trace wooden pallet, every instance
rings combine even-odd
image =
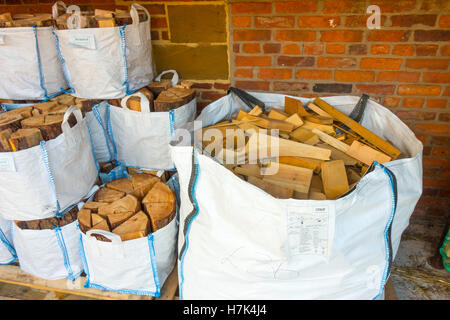
[[[17,264],[10,265],[0,266],[0,283],[27,287],[33,289],[37,293],[41,293],[41,295],[35,294],[36,299],[62,299],[68,295],[72,295],[80,297],[84,297],[93,299],[112,300],[172,300],[177,299],[178,289],[178,282],[177,267],[176,265],[166,280],[161,290],[161,295],[159,298],[130,294],[124,294],[101,290],[94,288],[84,288],[83,286],[87,277],[81,276],[74,282],[65,279],[61,280],[45,280],[31,275],[21,270]],[[21,298],[18,293],[16,297],[8,296],[4,296],[0,291],[0,298],[9,299]],[[46,296],[42,297],[42,292],[47,292]],[[32,299],[29,293],[26,299]]]

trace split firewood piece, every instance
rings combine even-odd
[[[350,146],[349,146],[343,142],[338,140],[331,136],[317,129],[313,129],[312,132],[314,133],[324,142],[345,153],[350,149]]]
[[[266,181],[262,179],[255,177],[252,176],[248,177],[248,182],[265,191],[274,197],[280,199],[287,199],[292,198],[294,194],[294,190],[283,187]]]
[[[11,145],[12,151],[17,151],[27,149],[39,145],[43,138],[41,132],[38,128],[31,128],[29,129],[20,129],[15,132],[11,134],[9,141]]]
[[[361,176],[358,172],[351,168],[347,168],[346,173],[347,173],[348,183],[351,185],[358,182],[361,178]]]
[[[93,213],[92,215],[91,213],[91,217],[92,225],[94,226],[98,224],[99,223],[103,222],[105,219],[101,216],[97,214]]]
[[[132,211],[128,211],[128,212],[119,213],[110,215],[107,216],[107,219],[112,230],[113,229],[117,227],[124,222],[130,218],[136,213]]]
[[[159,82],[154,82],[148,85],[147,87],[153,94],[156,99],[160,93],[170,88],[172,85],[170,80],[163,80]]]
[[[258,106],[257,105],[247,114],[254,116],[258,116],[262,114],[263,113],[262,109]]]
[[[131,25],[132,23],[132,19],[129,13],[127,12],[117,12],[115,15],[115,19],[117,26]]]
[[[304,120],[304,125],[303,123],[302,128],[312,131],[313,129],[317,129],[330,135],[335,135],[335,131],[333,127],[334,126],[329,125],[319,124]]]
[[[250,136],[248,144],[248,152],[259,156],[265,152],[269,155],[288,156],[293,156],[304,157],[322,160],[330,160],[331,151],[302,143],[266,135],[262,133],[258,133]],[[272,152],[272,143],[276,147]]]
[[[313,102],[335,119],[341,122],[358,134],[370,143],[381,150],[389,156],[394,160],[402,152],[389,143],[376,135],[372,132],[338,110],[321,99],[317,97]]]
[[[180,88],[184,88],[189,89],[193,86],[193,82],[185,80],[182,80],[180,84],[175,85],[174,87]]]
[[[75,103],[76,99],[75,97],[68,94],[63,94],[59,96],[58,96],[55,98],[57,103],[61,105],[67,106],[71,106],[77,104]]]
[[[148,216],[142,211],[140,211],[114,229],[112,231],[120,236],[122,241],[132,240],[134,239],[141,238],[147,236],[150,232],[150,222]]]
[[[103,206],[107,205],[108,202],[100,202],[94,201],[90,201],[86,203],[85,203],[83,207],[83,209],[87,209],[91,211],[90,212],[94,213],[98,213],[98,208]],[[103,188],[106,189],[108,188]],[[115,199],[118,200],[120,199]]]
[[[13,19],[11,15],[11,13],[7,12],[8,13],[4,13],[0,14],[0,21],[13,21]]]
[[[30,27],[34,26],[41,27],[48,27],[53,25],[54,21],[53,19],[44,19],[37,17],[32,17],[34,18],[15,20],[11,23],[13,27]]]
[[[33,106],[30,106],[26,107],[22,107],[8,111],[7,114],[11,116],[12,115],[19,115],[24,119],[33,116]]]
[[[81,231],[85,233],[92,227],[91,212],[89,209],[85,208],[86,204],[78,213],[78,220],[80,228]]]
[[[280,120],[286,120],[289,116],[290,115],[280,109],[274,108],[272,108],[269,113],[268,116],[268,118]]]
[[[349,187],[345,167],[343,160],[334,160],[332,161],[322,162],[321,175],[324,191],[328,199],[334,200],[349,190]]]
[[[356,165],[359,161],[345,153],[340,150],[337,149],[330,145],[323,143],[321,143],[316,145],[318,147],[327,149],[331,150],[331,159],[334,160],[343,160],[345,165],[348,166],[352,166]]]
[[[289,116],[289,117],[285,119],[285,121],[293,124],[295,129],[303,125],[304,123],[300,116],[296,113]]]
[[[319,141],[319,137],[314,133],[309,130],[302,128],[304,127],[299,127],[289,134],[290,138],[296,141],[311,145],[316,145]]]
[[[39,227],[41,230],[48,229],[52,229],[56,226],[59,226],[59,218],[53,217],[51,218],[43,219],[39,221]]]
[[[94,16],[94,19],[96,23],[96,27],[101,28],[111,28],[116,26],[116,22],[115,18],[111,17]]]
[[[319,107],[313,103],[311,102],[309,103],[308,103],[307,107],[314,112],[319,115],[322,116],[329,118],[332,118],[328,113],[324,111]]]
[[[104,217],[108,216],[108,215],[126,212],[132,211],[135,212],[140,211],[141,207],[140,203],[137,198],[129,194],[124,197],[120,199],[106,205],[98,208],[98,214]]]
[[[294,124],[287,122],[283,120],[273,119],[265,117],[257,117],[249,115],[249,114],[242,110],[240,110],[236,119],[236,120],[240,121],[241,120],[253,120],[252,123],[253,124],[260,127],[267,129],[277,129],[281,131],[291,132],[294,128]]]
[[[127,194],[133,194],[134,188],[133,190],[133,185],[130,179],[126,178],[120,178],[106,183],[106,187],[114,190],[123,192]]]
[[[321,192],[314,191],[310,191],[309,195],[309,199],[314,200],[325,200],[327,199],[325,194]]]
[[[329,125],[333,124],[333,118],[329,117],[322,116],[318,115],[310,115],[312,116],[307,116],[306,115],[305,120],[315,123],[320,124]]]
[[[22,116],[18,114],[9,114],[9,112],[5,112],[7,113],[0,114],[0,131],[6,130],[7,129],[11,129],[13,132],[17,130],[21,127]]]
[[[128,108],[128,109],[136,111],[141,112],[141,98],[137,96],[132,96],[127,100],[126,104]],[[145,95],[149,101],[150,106],[150,110],[151,112],[154,108],[153,103],[154,105],[154,96],[152,92],[147,88],[143,88],[137,91]]]
[[[233,169],[233,172],[237,174],[246,176],[251,177],[256,177],[260,178],[262,177],[261,168],[256,164],[243,164],[239,166],[238,166]]]
[[[320,173],[322,160],[300,157],[280,156],[279,159],[279,163],[295,166],[311,169],[312,170],[316,173]]]
[[[295,184],[295,188],[291,188],[296,191],[308,194],[313,174],[313,170],[305,168],[283,164],[272,162],[263,168],[264,178],[262,179],[273,183],[274,180]],[[272,173],[275,172],[275,174]]]
[[[40,103],[33,106],[34,109],[38,110],[41,114],[45,115],[50,114],[64,114],[70,106],[66,105],[60,104],[55,101],[48,101],[46,102]]]
[[[158,96],[154,101],[154,108],[156,112],[164,112],[172,110],[182,106],[188,103],[195,98],[195,90],[193,89],[181,88],[177,88],[173,87],[161,92]]]
[[[110,231],[107,220],[103,219],[98,223],[93,225],[91,229],[102,230],[106,231]],[[99,240],[100,240],[104,241],[104,237],[98,238],[97,238],[96,234],[92,234]]]
[[[164,227],[173,219],[176,208],[176,200],[174,192],[166,185],[161,182],[157,182],[154,186],[147,194],[143,200],[142,203],[144,210],[149,216],[151,220],[152,230],[153,232]]]
[[[311,180],[310,191],[314,191],[323,192],[323,183],[321,177],[318,175],[313,175],[313,176]]]
[[[83,112],[88,112],[92,111],[93,106],[100,103],[103,100],[93,99],[75,98],[75,100],[74,105],[75,105]],[[121,105],[119,104],[111,104],[114,105]]]
[[[94,16],[102,17],[107,18],[111,18],[115,16],[116,12],[108,10],[100,9],[94,9]]]
[[[107,203],[111,203],[118,200],[122,198],[126,195],[125,192],[120,191],[112,189],[108,187],[101,187],[97,192],[94,197],[95,202]]]
[[[296,113],[303,117],[305,116],[309,116],[310,115],[305,109],[301,101],[293,98],[287,97],[285,97],[285,112],[290,115]]]
[[[47,115],[34,116],[21,121],[22,128],[36,128],[40,129],[41,133],[42,133],[43,139],[47,141],[55,138],[59,136],[62,132],[61,124],[63,120],[64,114],[51,114]]]
[[[133,195],[137,197],[141,201],[153,187],[154,185],[160,181],[160,179],[155,176],[149,175],[150,174],[138,173],[140,174],[135,174],[131,176],[130,180],[132,184],[133,190]]]
[[[362,162],[367,165],[371,165],[374,160],[382,164],[391,160],[391,157],[364,144],[354,140],[352,144],[349,148],[346,153],[350,156]]]
[[[13,133],[11,129],[8,128],[8,129],[0,131],[0,152],[8,152],[12,151],[11,144],[10,146],[9,140],[11,136],[12,132]]]

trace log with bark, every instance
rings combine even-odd
[[[21,221],[15,220],[14,223],[21,229],[39,230],[52,229],[56,226],[62,227],[76,221],[79,214],[78,206],[74,206],[68,210],[62,217],[54,217],[42,219],[33,220],[25,221]]]
[[[109,182],[98,190],[94,197],[94,201],[87,202],[80,211],[78,218],[81,231],[85,233],[92,229],[97,229],[109,231],[120,236],[123,241],[130,240],[147,236],[150,232],[154,232],[166,226],[175,217],[176,207],[176,198],[174,192],[169,188],[157,177],[153,175],[142,173],[137,173],[128,178],[122,178]],[[102,241],[109,241],[107,238],[93,232],[93,236]]]
[[[12,149],[12,151],[17,151],[27,149],[39,145],[43,138],[41,132],[38,128],[31,128],[29,129],[20,129],[10,135],[9,141]]]

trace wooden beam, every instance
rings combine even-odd
[[[388,155],[393,159],[396,159],[400,154],[402,152],[389,143],[376,135],[372,132],[358,123],[323,100],[317,97],[314,101],[315,104],[330,115],[335,119],[341,122],[375,146]]]
[[[350,146],[339,140],[338,140],[331,136],[317,129],[313,129],[312,132],[318,136],[322,141],[330,145],[343,152],[347,152],[350,148]]]
[[[382,164],[388,162],[392,159],[385,154],[374,149],[358,141],[353,141],[352,145],[349,148],[346,152],[348,155],[362,162],[367,165],[371,165],[372,161],[376,161]]]
[[[287,184],[282,186],[290,188],[289,185],[292,184],[296,186],[291,189],[304,193],[308,193],[310,187],[311,181],[313,174],[313,170],[301,167],[293,166],[274,162],[270,162],[267,166],[263,168],[264,180],[269,181],[275,183],[274,181],[280,181]],[[274,172],[276,174],[268,174]]]

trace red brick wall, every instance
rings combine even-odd
[[[228,0],[230,43],[230,81],[232,85],[246,89],[286,93],[303,96],[318,96],[344,94],[358,95],[366,93],[389,108],[408,124],[424,144],[424,193],[414,215],[448,216],[450,211],[450,115],[448,99],[450,95],[450,0],[336,0],[260,1]],[[164,4],[171,1],[145,1],[152,15],[152,36],[155,41],[168,39],[169,35]],[[51,12],[52,0],[0,0],[0,12]],[[195,83],[201,107],[225,94],[230,82],[212,80]],[[67,4],[91,5],[97,8],[111,9],[123,6],[133,1],[95,0],[67,1]],[[366,8],[370,5],[378,5],[381,9],[381,30],[366,29]]]

